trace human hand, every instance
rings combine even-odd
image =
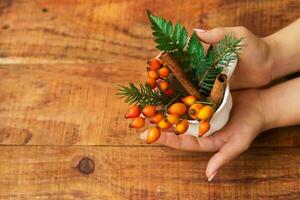
[[[266,85],[271,82],[272,78],[271,70],[273,61],[271,54],[270,46],[267,39],[260,38],[255,35],[246,28],[244,27],[223,27],[221,28],[217,28],[206,31],[199,29],[194,29],[200,40],[205,43],[210,44],[215,44],[219,42],[227,34],[234,34],[235,37],[239,38],[243,38],[242,43],[245,45],[240,53],[239,58],[238,64],[233,75],[230,80],[231,89],[254,88],[259,87]]]
[[[233,92],[233,107],[230,119],[226,126],[221,130],[207,137],[199,138],[186,134],[178,136],[171,132],[163,132],[157,143],[177,149],[189,151],[212,152],[218,151],[210,160],[207,166],[206,173],[208,180],[211,180],[220,168],[227,163],[232,160],[248,148],[254,139],[264,128],[264,115],[260,98],[259,90],[252,89],[243,91]],[[148,134],[146,130],[141,136],[141,138]]]
[[[235,158],[247,149],[257,135],[258,135],[263,131],[273,128],[300,124],[300,112],[299,105],[300,93],[297,92],[300,86],[300,77],[293,79],[271,87],[267,89],[250,89],[232,92],[233,100],[233,106],[229,122],[219,131],[207,137],[198,138],[186,134],[178,136],[171,132],[163,132],[157,143],[177,149],[189,151],[210,152],[215,152],[217,151],[209,161],[206,171],[206,175],[210,181],[220,168]],[[148,131],[145,131],[140,138],[144,138]]]

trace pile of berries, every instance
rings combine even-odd
[[[156,141],[160,136],[162,130],[171,129],[173,126],[175,130],[175,134],[179,135],[185,133],[189,127],[189,123],[187,119],[193,119],[199,121],[199,137],[203,136],[210,128],[210,124],[209,121],[213,115],[214,111],[212,107],[208,105],[205,105],[200,103],[196,103],[196,98],[193,96],[187,96],[182,99],[182,102],[178,102],[171,105],[168,109],[167,114],[164,114],[157,110],[155,106],[147,105],[142,109],[136,105],[131,107],[129,111],[125,116],[125,118],[133,118],[133,120],[128,127],[135,128],[140,128],[144,127],[146,118],[149,118],[151,124],[156,124],[156,127],[150,128],[147,138],[147,143],[152,143]]]
[[[150,128],[148,133],[147,140],[148,144],[155,142],[159,138],[161,134],[161,130],[165,130],[173,128],[175,129],[175,134],[179,135],[185,133],[189,126],[188,118],[200,121],[199,126],[199,137],[203,136],[210,128],[209,120],[210,120],[214,112],[213,108],[211,106],[202,104],[200,103],[196,103],[196,98],[193,96],[187,96],[182,99],[182,102],[178,102],[171,105],[168,109],[167,114],[164,114],[157,110],[155,106],[147,105],[142,109],[135,105],[131,107],[129,111],[125,116],[125,118],[133,118],[133,120],[128,127],[135,128],[140,128],[144,127],[146,118],[149,118],[151,124],[156,124],[156,127]]]
[[[146,118],[152,124],[157,126],[150,128],[147,137],[147,143],[149,144],[154,142],[159,139],[161,134],[161,130],[173,129],[177,135],[184,134],[188,130],[189,126],[188,120],[199,120],[199,137],[203,136],[210,128],[210,124],[209,121],[213,115],[214,111],[212,106],[203,104],[196,101],[196,97],[192,96],[187,96],[183,98],[182,97],[181,102],[176,102],[170,105],[167,109],[167,113],[161,111],[158,106],[147,105],[142,108],[136,105],[130,107],[129,111],[124,117],[133,119],[129,126],[131,128],[141,128],[145,126]],[[153,59],[148,63],[149,67],[147,68],[148,74],[148,79],[146,83],[153,89],[157,88],[168,96],[172,96],[174,93],[174,91],[167,79],[169,75],[169,69],[161,64],[161,62],[157,59]]]
[[[174,94],[174,90],[171,86],[171,85],[167,80],[168,77],[170,73],[169,69],[165,66],[164,67],[158,59],[152,59],[148,62],[149,66],[148,68],[147,66],[148,77],[148,81],[147,79],[146,84],[150,86],[153,89],[157,88],[168,96],[172,96]]]

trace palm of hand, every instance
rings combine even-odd
[[[262,112],[259,94],[259,90],[243,90],[245,91],[233,92],[233,98],[234,104],[231,114],[230,120],[224,128],[210,136],[199,139],[186,134],[178,136],[170,132],[164,132],[160,138],[156,143],[171,147],[177,149],[190,151],[213,152],[218,151],[209,161],[206,172],[207,177],[210,177],[214,172],[225,164],[233,159],[247,149],[258,133],[262,130],[263,114]]]

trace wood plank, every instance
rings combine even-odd
[[[116,88],[118,84],[126,84],[130,81],[143,82],[146,78],[146,72],[143,66],[144,62],[127,62],[125,63],[91,64],[23,65],[2,65],[0,68],[0,97],[0,144],[11,145],[93,145],[139,145],[143,144],[139,137],[139,130],[134,130],[127,128],[130,121],[122,118],[129,107],[116,96]],[[296,127],[275,130],[263,135],[254,145],[258,146],[300,146],[300,126]]]
[[[7,147],[1,146],[0,150],[1,154],[0,177],[0,199],[7,199],[102,199],[138,199],[200,199],[204,200],[209,199],[269,200],[273,199],[298,200],[300,196],[300,148],[294,148],[274,149],[270,148],[252,149],[225,167],[218,175],[213,183],[208,183],[204,173],[210,154],[181,152],[164,148],[152,147],[148,148],[142,147],[60,147],[40,147],[36,146],[32,147],[11,146]],[[81,173],[78,169],[78,164],[83,157],[89,157],[94,163],[94,171],[88,175]]]
[[[131,1],[107,0],[58,0],[41,1],[4,0],[0,2],[0,57],[2,63],[39,63],[101,62],[109,62],[114,59],[119,61],[126,60],[144,60],[156,54],[148,21],[146,17],[146,9],[150,9],[155,13],[175,21],[179,21],[185,25],[189,31],[196,27],[207,29],[220,26],[231,26],[244,25],[257,34],[264,36],[271,33],[285,26],[300,16],[299,11],[300,5],[298,0],[272,0],[264,1],[240,0],[234,1],[212,0],[202,1],[194,0],[180,1],[166,0],[162,2],[157,0],[135,0]]]

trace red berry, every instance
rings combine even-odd
[[[184,103],[188,106],[190,106],[194,104],[196,100],[196,97],[194,96],[187,96],[183,98],[182,99],[183,104]]]
[[[171,128],[172,126],[166,119],[162,119],[157,125],[157,127],[163,130],[165,130]]]
[[[135,106],[130,107],[129,111],[125,116],[125,118],[135,118],[139,116],[141,114],[141,110],[138,106],[134,105]]]
[[[164,80],[162,82],[161,80],[158,84],[159,89],[162,91],[166,91],[169,87],[170,84],[168,84],[170,83]]]
[[[145,83],[148,85],[153,89],[157,86],[157,84],[156,80],[152,78],[148,78],[147,82]]]
[[[131,128],[142,128],[143,127],[145,123],[145,119],[142,117],[136,117],[129,126]]]
[[[167,117],[167,121],[172,124],[177,124],[180,120],[179,115],[175,114],[169,114]]]
[[[201,121],[199,124],[199,131],[198,136],[200,137],[204,135],[208,130],[209,132],[210,127],[210,123],[206,121]]]
[[[156,114],[151,118],[150,123],[154,124],[158,124],[164,117],[165,116],[161,113],[157,113],[159,114]]]
[[[167,78],[169,75],[169,69],[167,67],[163,67],[159,69],[158,72],[159,76],[163,78]]]
[[[176,129],[176,134],[178,135],[182,134],[186,132],[189,126],[189,124],[187,120],[185,119],[181,120],[177,125],[176,123],[175,131]]]
[[[181,103],[175,103],[171,105],[168,109],[168,113],[171,114],[176,114],[180,116],[184,115],[187,111],[187,108],[185,104]]]
[[[151,117],[155,115],[156,114],[156,110],[154,106],[148,105],[144,107],[142,113],[143,111],[143,115],[146,117]]]
[[[174,94],[174,90],[171,88],[170,88],[166,90],[165,93],[167,96],[172,96]]]
[[[148,73],[148,77],[156,80],[157,78],[158,80],[159,76],[157,72],[153,70],[149,70]]]
[[[150,127],[147,137],[147,144],[150,144],[158,140],[161,134],[161,133],[160,129],[156,128],[157,127],[152,127],[151,129]]]
[[[161,66],[161,62],[157,59],[151,59],[148,63],[150,66],[151,70],[155,70],[154,71],[158,70]]]

